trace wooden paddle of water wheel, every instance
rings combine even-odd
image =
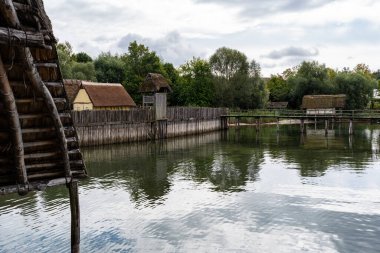
[[[69,187],[72,218],[72,252],[79,252],[79,222],[78,179],[86,177],[86,171],[79,147],[75,128],[74,128],[59,66],[56,48],[56,41],[52,31],[51,23],[45,12],[42,0],[0,0],[0,7],[0,195],[15,193],[24,195],[31,191],[42,190],[49,186],[65,184]]]

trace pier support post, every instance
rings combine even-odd
[[[280,129],[279,128],[279,118],[277,118],[277,133],[278,133]]]
[[[317,130],[317,118],[315,116],[314,123],[314,127],[315,129],[313,130]]]
[[[352,119],[350,119],[349,126],[349,135],[353,135],[353,123]]]
[[[325,120],[325,136],[328,136],[328,120]]]
[[[78,185],[78,181],[73,181],[67,184],[67,185],[69,189],[70,202],[71,216],[71,252],[74,253],[79,253],[80,251],[80,215],[79,200]]]
[[[256,131],[259,132],[260,130],[260,128],[261,118],[257,118],[256,123]]]
[[[301,135],[302,134],[304,134],[304,119],[301,119],[300,126]]]

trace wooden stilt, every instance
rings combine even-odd
[[[279,128],[279,118],[277,118],[277,131],[278,133],[280,129]]]
[[[315,115],[314,126],[316,131],[317,129],[317,119]]]
[[[329,135],[328,134],[328,120],[325,120],[325,136]]]
[[[72,181],[68,183],[68,185],[70,198],[71,220],[71,252],[74,253],[79,253],[80,251],[80,215],[79,200],[78,185],[78,181]]]
[[[304,119],[301,119],[300,128],[301,134],[305,133],[304,132]]]
[[[349,126],[349,135],[353,135],[353,123],[352,119],[350,119]]]

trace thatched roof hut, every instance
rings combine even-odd
[[[45,12],[42,0],[20,1],[5,0],[0,2],[0,144],[0,195],[15,192],[25,195],[28,191],[41,189],[46,186],[64,184],[78,178],[86,176],[82,155],[79,149],[76,131],[73,125],[57,57],[56,40],[53,34],[51,23]]]
[[[149,73],[146,77],[144,81],[141,85],[139,89],[140,93],[165,93],[172,92],[172,90],[170,86],[168,81],[160,74],[156,73]]]
[[[74,101],[74,110],[81,110],[85,109],[96,110],[127,110],[133,107],[137,107],[133,99],[121,84],[117,83],[98,83],[85,81],[81,81],[80,90],[77,95]],[[81,107],[87,103],[87,108]]]
[[[286,109],[288,106],[288,102],[269,102],[268,106],[267,104],[267,109]]]
[[[307,95],[303,97],[302,105],[302,109],[341,109],[345,107],[346,105],[346,95],[344,94],[340,94],[336,95]]]

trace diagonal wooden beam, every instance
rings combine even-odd
[[[2,100],[7,114],[11,136],[14,158],[14,163],[17,173],[17,183],[23,186],[23,189],[20,189],[19,194],[22,195],[26,194],[28,191],[27,187],[28,182],[24,159],[24,149],[23,144],[22,133],[20,124],[19,117],[13,92],[8,79],[6,71],[3,64],[1,54],[0,56],[0,95],[3,99]]]

